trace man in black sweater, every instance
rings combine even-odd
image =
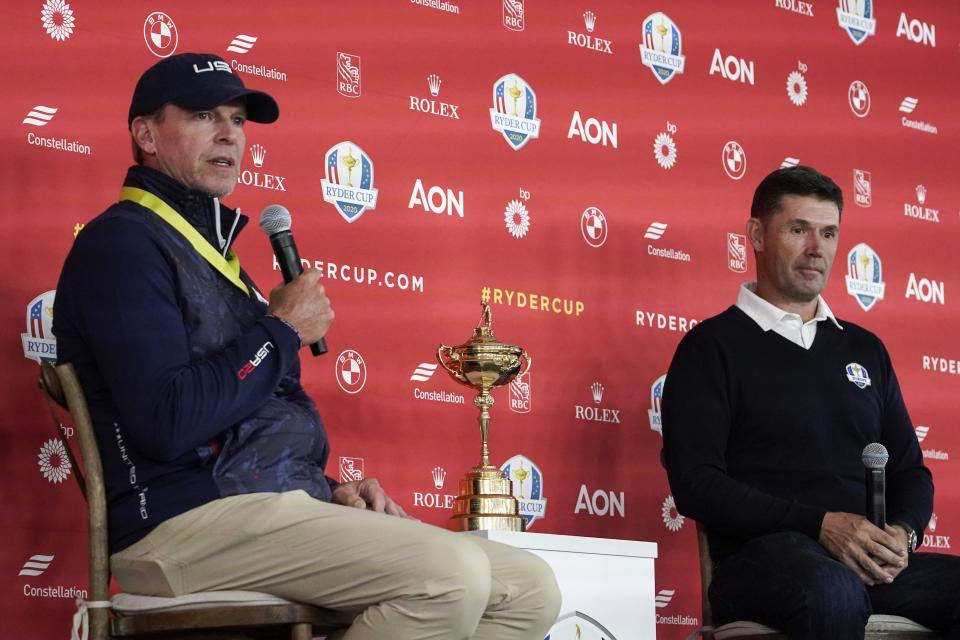
[[[757,282],[743,285],[735,305],[691,330],[679,345],[668,372],[662,406],[665,465],[678,509],[706,526],[716,570],[709,595],[718,625],[743,618],[782,629],[792,638],[861,638],[870,613],[899,614],[960,638],[960,557],[913,552],[932,511],[933,488],[887,351],[877,336],[847,321],[838,321],[820,294],[825,287],[838,246],[842,193],[834,181],[807,166],[775,170],[760,183],[754,197],[746,231],[756,254]],[[866,492],[861,450],[873,441],[883,444],[890,454],[886,472],[887,525],[881,530],[864,517]]]

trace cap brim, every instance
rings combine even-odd
[[[173,99],[173,103],[185,109],[196,110],[212,109],[219,106],[241,98],[245,99],[247,119],[254,122],[266,124],[275,122],[279,116],[279,107],[275,100],[268,94],[264,92],[248,89],[233,87],[226,87],[217,95],[205,94],[203,102],[196,102],[186,99]]]

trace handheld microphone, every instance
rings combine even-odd
[[[871,523],[881,529],[885,528],[886,520],[885,489],[885,466],[889,458],[886,448],[881,443],[870,443],[862,450],[862,461],[865,468],[866,490],[866,516]]]
[[[260,226],[269,237],[273,249],[285,283],[290,282],[303,272],[298,252],[291,231],[292,222],[290,212],[280,204],[266,206],[260,217]],[[327,352],[327,346],[324,339],[320,338],[317,342],[310,345],[311,352],[315,357]]]

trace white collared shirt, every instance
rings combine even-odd
[[[745,313],[765,331],[773,331],[807,350],[812,346],[817,330],[817,323],[830,319],[839,330],[843,328],[838,322],[824,299],[819,296],[815,317],[804,324],[798,314],[785,311],[760,297],[756,293],[756,282],[743,283],[739,291],[736,306]]]

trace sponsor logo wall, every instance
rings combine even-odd
[[[692,0],[639,5],[623,2],[368,0],[323,7],[327,29],[314,29],[315,4],[300,0],[272,5],[250,1],[143,5],[26,0],[3,5],[0,16],[11,28],[0,45],[0,68],[8,81],[0,121],[5,143],[0,190],[9,212],[2,219],[6,346],[2,428],[9,498],[0,509],[10,526],[4,552],[10,572],[0,603],[0,637],[57,637],[66,631],[74,597],[86,588],[84,509],[72,465],[36,390],[37,363],[57,359],[57,341],[51,330],[59,269],[76,235],[116,197],[131,151],[124,118],[135,80],[146,66],[178,52],[209,51],[223,56],[226,69],[277,98],[282,113],[276,125],[247,124],[237,189],[223,200],[253,218],[274,202],[290,209],[303,266],[319,270],[336,312],[325,357],[302,352],[303,383],[321,411],[332,447],[326,474],[343,482],[376,476],[412,516],[442,526],[462,474],[477,462],[480,448],[474,392],[454,381],[433,357],[438,345],[466,342],[480,318],[480,299],[490,301],[497,339],[525,347],[535,362],[525,375],[492,392],[490,461],[509,474],[530,531],[657,541],[658,638],[685,638],[700,619],[695,526],[678,511],[659,459],[663,428],[661,401],[673,349],[697,324],[733,304],[740,283],[752,279],[756,261],[744,228],[754,187],[770,170],[807,163],[832,176],[845,192],[838,252],[825,296],[839,318],[876,332],[888,347],[939,496],[923,547],[952,554],[951,525],[959,512],[947,497],[960,490],[955,406],[960,387],[957,239],[960,235],[960,185],[950,172],[960,137],[954,123],[960,90],[947,71],[956,67],[957,12],[936,0],[896,4],[888,0],[732,0],[713,13]],[[235,243],[244,267],[265,294],[282,280],[268,241],[252,223]],[[838,374],[869,389],[880,377],[852,360]],[[236,374],[242,378],[274,354],[272,343]]]

